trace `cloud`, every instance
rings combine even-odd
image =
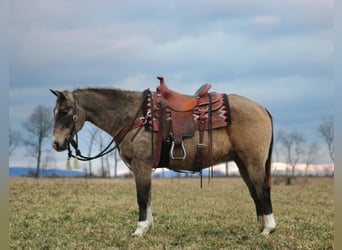
[[[11,86],[26,86],[28,81],[34,86],[64,84],[107,84],[138,75],[151,75],[163,73],[173,77],[173,75],[183,76],[187,81],[195,77],[194,81],[213,81],[250,76],[276,77],[280,75],[306,75],[331,74],[333,49],[332,34],[325,30],[332,28],[330,13],[331,9],[330,1],[295,1],[279,2],[221,1],[217,0],[209,3],[205,1],[191,2],[160,3],[153,1],[148,1],[142,5],[138,2],[130,1],[120,4],[109,1],[102,1],[94,6],[90,1],[84,1],[81,6],[75,2],[66,1],[52,2],[38,1],[12,2],[12,26],[10,30],[11,50]],[[313,24],[308,22],[315,14],[317,9],[323,10]],[[268,31],[256,29],[255,25],[274,26]],[[293,27],[301,27],[301,30],[309,29],[311,33],[300,33]],[[316,27],[317,31],[313,33],[309,25]],[[30,12],[26,7],[31,5]]]
[[[280,11],[281,5],[268,5],[263,12],[273,12],[286,17],[285,22],[279,15],[254,15],[261,12],[261,5],[251,4],[251,15],[246,12],[247,3],[240,3],[216,1],[211,4],[201,2],[193,7],[191,12],[187,12],[191,6],[186,6],[185,10],[179,8],[185,4],[156,4],[150,0],[147,5],[121,6],[112,3],[106,8],[100,4],[95,10],[100,9],[104,16],[98,17],[88,1],[79,9],[70,3],[49,5],[38,0],[29,13],[23,12],[25,4],[20,6],[18,15],[13,15],[14,25],[11,31],[11,66],[12,84],[23,85],[27,79],[35,78],[34,84],[39,85],[46,84],[48,78],[52,83],[78,82],[90,84],[112,82],[131,75],[148,74],[154,71],[176,74],[180,71],[186,72],[182,75],[193,75],[210,80],[216,80],[216,76],[233,78],[240,75],[251,74],[285,74],[294,70],[309,73],[317,73],[310,69],[318,63],[321,70],[329,71],[332,60],[327,57],[333,52],[331,36],[324,40],[315,33],[304,35],[302,33],[282,34],[283,30],[291,29],[295,26],[301,26],[300,22],[291,22],[307,14],[301,9],[309,4],[304,1],[297,12],[302,14],[289,19],[287,9]],[[270,31],[255,29],[254,23],[263,26],[277,26]],[[30,21],[34,24],[27,29],[24,29]],[[200,19],[200,15],[207,11],[207,15]],[[147,9],[154,7],[156,14]],[[302,67],[311,67],[303,71]],[[177,15],[171,14],[178,10]],[[141,14],[135,13],[140,9]],[[52,15],[52,8],[56,13]]]
[[[258,25],[265,26],[273,26],[277,25],[280,21],[280,17],[269,15],[266,15],[262,16],[257,16],[252,19],[252,23],[254,23]]]

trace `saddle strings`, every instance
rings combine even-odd
[[[209,170],[208,179],[208,183],[210,183],[210,179],[213,178],[213,169],[214,161],[213,163],[212,145],[212,126],[211,128],[212,122],[212,97],[210,93],[208,95],[209,99],[208,110],[208,145],[208,154],[210,167]]]

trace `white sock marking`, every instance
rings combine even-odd
[[[275,229],[276,225],[276,224],[273,213],[270,213],[272,214],[266,215],[264,216],[265,226],[263,232],[260,234],[267,235]]]
[[[152,210],[150,205],[148,205],[147,209],[147,213],[146,220],[144,221],[139,221],[137,227],[135,231],[132,235],[132,236],[141,237],[151,229],[152,229],[154,225],[153,222]]]

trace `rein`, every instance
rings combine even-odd
[[[83,161],[88,161],[96,159],[104,156],[112,152],[118,148],[120,144],[124,139],[130,130],[143,126],[146,122],[146,118],[142,117],[138,118],[139,114],[143,107],[145,101],[147,97],[151,91],[147,88],[143,93],[142,101],[134,117],[130,123],[123,127],[121,129],[113,138],[106,147],[103,151],[94,156],[86,156],[82,155],[78,147],[78,135],[76,129],[77,116],[76,111],[76,100],[73,92],[74,102],[73,127],[71,133],[75,133],[76,140],[72,138],[68,144],[68,159],[73,158]],[[75,155],[72,151],[71,146],[75,149]],[[115,143],[115,146],[112,145]]]

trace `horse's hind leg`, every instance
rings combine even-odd
[[[259,164],[252,163],[246,164],[240,159],[236,159],[236,162],[239,168],[240,173],[248,188],[252,198],[255,204],[257,217],[258,221],[260,224],[260,233],[267,235],[275,229],[276,225],[273,214],[271,198],[270,190],[271,191],[269,183],[264,170],[264,166]]]
[[[141,237],[151,229],[153,228],[153,219],[151,205],[151,170],[145,166],[136,166],[133,170],[134,175],[136,184],[137,198],[139,209],[139,219],[137,227],[135,231],[132,235],[133,236]]]
[[[262,225],[261,230],[262,230],[261,234],[267,235],[273,231],[275,229],[276,225],[273,213],[271,198],[271,188],[265,176],[260,188],[260,184],[257,184],[256,189],[257,195],[259,199],[262,213],[258,218]]]

